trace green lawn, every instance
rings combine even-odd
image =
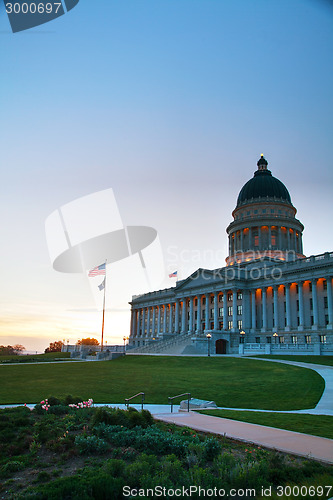
[[[333,416],[318,415],[274,413],[268,412],[266,413],[258,412],[227,410],[203,410],[199,412],[208,415],[240,421],[248,422],[256,424],[298,432],[333,439]]]
[[[0,356],[0,363],[16,363],[47,362],[70,359],[70,352],[53,352],[51,353],[31,355],[6,355]]]
[[[218,406],[226,406],[234,408],[244,408],[282,410],[313,408],[320,398],[324,388],[324,380],[314,371],[288,365],[240,358],[227,358],[151,356],[126,356],[113,361],[97,362],[22,365],[0,365],[0,404],[19,403],[35,403],[49,396],[64,397],[68,394],[77,395],[83,398],[93,398],[96,403],[122,403],[124,399],[142,391],[146,393],[146,403],[168,404],[167,397],[190,391],[192,397],[215,401]]]
[[[260,355],[256,356],[248,356],[253,357],[269,359],[283,360],[300,362],[304,363],[321,364],[319,365],[333,366],[333,356],[325,356],[305,355]]]

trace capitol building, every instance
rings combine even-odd
[[[229,254],[226,260],[226,266],[215,270],[199,269],[186,279],[177,282],[176,286],[138,296],[133,296],[131,304],[131,329],[129,345],[135,352],[188,353],[205,353],[218,354],[327,354],[333,355],[333,304],[332,297],[333,253],[329,252],[314,256],[307,256],[303,254],[302,234],[305,226],[296,217],[297,210],[293,205],[288,189],[281,181],[272,175],[265,157],[261,155],[254,175],[241,189],[232,215],[233,219],[227,228],[229,243]]]

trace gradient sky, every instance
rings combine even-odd
[[[175,285],[166,275],[177,269],[182,279],[199,267],[215,268],[223,266],[227,251],[227,228],[241,187],[252,176],[261,152],[267,159],[271,170],[288,188],[300,219],[304,225],[304,253],[310,255],[333,250],[332,225],[333,170],[332,165],[333,5],[325,0],[80,0],[78,6],[64,16],[41,27],[17,34],[12,34],[2,3],[0,13],[0,111],[1,219],[0,344],[22,343],[28,350],[44,350],[52,340],[69,339],[71,343],[85,336],[99,337],[101,319],[85,276],[58,273],[52,269],[45,238],[44,223],[49,214],[65,203],[106,188],[113,188],[124,224],[153,226],[159,232],[165,259],[165,286]],[[108,308],[105,336],[109,344],[120,342],[123,335],[129,335],[129,307],[126,300],[115,308],[107,297]],[[123,261],[122,272],[113,274],[112,293],[116,295],[118,286],[125,289],[129,300],[137,292]]]

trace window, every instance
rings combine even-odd
[[[325,279],[323,282],[323,290],[327,290],[327,282]]]
[[[214,322],[211,322],[210,325],[210,329],[213,330],[214,328]]]
[[[299,291],[299,287],[297,283],[296,285],[296,292],[298,295]]]
[[[328,325],[329,323],[329,317],[326,313],[325,315],[325,324]]]
[[[219,317],[223,317],[223,308],[219,308],[218,312],[219,311],[219,312],[218,315],[219,313]]]
[[[309,292],[312,292],[312,282],[309,282]]]
[[[311,344],[311,337],[310,335],[306,335],[305,338],[305,343],[307,344]]]
[[[247,216],[251,215],[250,214],[250,211],[247,211]]]
[[[328,308],[328,300],[326,296],[324,298],[324,308]]]
[[[219,302],[221,302],[222,304],[223,300],[223,295],[219,295]]]
[[[284,344],[284,336],[279,336],[279,342],[280,344]]]
[[[232,293],[228,293],[227,298],[228,301],[232,301],[233,297],[233,294]]]
[[[213,318],[214,318],[214,309],[211,309],[210,312],[210,317]]]
[[[314,319],[313,315],[311,315],[310,319],[310,323],[312,327],[314,324]]]
[[[286,302],[284,302],[284,311],[286,314]]]
[[[297,298],[296,305],[296,310],[299,311],[299,301]]]
[[[228,321],[228,328],[229,330],[233,328],[233,322],[232,321]]]
[[[205,305],[206,303],[206,298],[204,297],[202,301],[202,304]]]
[[[319,337],[320,343],[325,344],[326,344],[327,341],[326,336],[327,335],[320,335]]]
[[[237,313],[238,315],[242,315],[242,305],[238,305],[237,308]]]
[[[219,324],[220,331],[221,330],[223,329],[223,321],[220,321]]]
[[[257,247],[259,246],[259,237],[260,236],[256,235],[254,237],[254,246]]]
[[[297,336],[293,336],[292,334],[291,339],[292,344],[297,344],[298,340]]]
[[[242,330],[242,320],[238,320],[237,322],[237,326],[239,330]]]
[[[232,306],[228,306],[228,316],[232,316],[233,314],[233,307]]]
[[[272,214],[276,211],[274,209],[271,209],[271,214]]]
[[[260,337],[255,337],[255,343],[260,343]]]
[[[272,338],[270,337],[266,337],[266,343],[271,344],[272,342]]]
[[[266,209],[263,209],[262,212],[264,215],[266,213]]]
[[[194,319],[196,320],[198,316],[198,312],[196,311],[195,310],[195,315]]]
[[[313,300],[314,299],[310,298],[310,309],[313,310]]]
[[[210,303],[213,304],[214,302],[214,296],[211,296],[210,299]]]
[[[258,210],[254,210],[254,214],[258,214]]]
[[[237,298],[238,300],[242,300],[243,296],[242,297],[242,292],[237,292]]]
[[[194,305],[197,306],[198,305],[198,301],[197,297],[194,301]]]

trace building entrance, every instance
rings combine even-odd
[[[226,354],[226,349],[227,341],[223,339],[218,339],[215,344],[216,350],[216,354]]]

